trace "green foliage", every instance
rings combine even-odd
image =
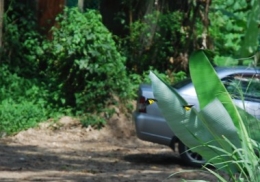
[[[176,71],[176,63],[174,64],[170,62],[170,58],[176,55],[184,49],[184,43],[185,35],[182,29],[181,25],[182,13],[177,11],[175,12],[162,13],[158,11],[153,11],[153,12],[144,16],[142,20],[137,20],[130,25],[130,35],[121,41],[122,46],[124,54],[126,54],[128,58],[126,64],[129,69],[129,71],[141,74],[144,70],[148,70],[151,65],[160,72],[167,70]]]
[[[114,98],[118,96],[124,101],[128,98],[131,91],[129,80],[126,76],[125,62],[125,58],[119,54],[111,35],[102,23],[100,14],[95,11],[88,11],[82,14],[77,8],[65,9],[63,14],[57,17],[58,26],[53,28],[53,40],[44,40],[36,30],[36,26],[35,17],[23,3],[21,4],[13,0],[10,4],[9,8],[6,12],[5,17],[4,46],[1,53],[0,81],[1,87],[0,103],[2,121],[1,125],[1,132],[11,133],[34,126],[40,121],[65,115],[77,114],[79,117],[84,116],[82,121],[83,125],[95,125],[99,127],[103,126],[108,116],[112,116],[110,112],[105,108],[109,105],[113,105],[120,101]],[[99,113],[105,113],[106,117],[101,117]],[[92,117],[91,113],[96,113]]]
[[[43,121],[50,117],[53,117],[57,112],[48,101],[49,101],[49,91],[43,81],[45,79],[39,79],[39,60],[43,53],[41,46],[42,37],[40,35],[37,31],[36,21],[35,16],[31,9],[23,3],[19,3],[17,0],[7,1],[8,8],[4,15],[3,45],[0,54],[1,54],[0,75],[0,86],[1,84],[0,92],[0,130],[1,134],[10,134],[35,126],[38,122]]]
[[[105,118],[101,117],[102,116],[87,113],[86,114],[80,117],[80,121],[83,127],[94,126],[94,128],[100,129],[101,128],[104,126],[105,126],[106,122]]]
[[[260,29],[259,25],[260,21],[260,14],[259,16],[260,8],[259,1],[257,0],[253,0],[251,6],[252,4],[252,9],[248,17],[248,23],[246,29],[246,31],[243,42],[242,43],[240,51],[240,56],[243,57],[249,56],[256,53],[258,46],[260,46],[259,41],[260,33]]]
[[[143,83],[150,84],[151,82],[150,78],[147,76],[150,71],[152,71],[157,75],[163,80],[166,82],[173,84],[174,84],[178,82],[187,78],[187,74],[185,72],[181,71],[177,72],[178,73],[172,72],[160,72],[156,70],[151,67],[149,71],[144,71],[142,75],[134,73],[130,74],[129,73],[129,77],[131,84],[131,98],[135,98],[137,93],[137,91],[140,85],[141,84]]]
[[[136,7],[129,1],[123,1],[123,4],[129,8],[134,13],[134,16],[129,15],[133,22],[130,22],[129,27],[125,27],[130,31],[129,36],[119,40],[123,51],[127,58],[126,64],[130,71],[139,74],[153,66],[158,72],[163,72],[168,69],[172,71],[178,71],[183,69],[187,63],[185,58],[182,53],[186,53],[190,54],[193,50],[199,48],[205,30],[207,30],[207,44],[209,48],[215,51],[218,57],[214,58],[215,62],[219,65],[223,65],[227,66],[234,65],[248,65],[249,61],[235,60],[230,58],[241,57],[249,57],[248,53],[253,54],[257,45],[257,39],[254,38],[257,33],[259,34],[259,27],[255,26],[259,21],[259,13],[256,4],[260,2],[256,0],[243,0],[239,1],[233,0],[220,0],[211,2],[208,15],[206,11],[204,2],[199,2],[191,1],[184,3],[182,9],[173,8],[173,12],[166,12],[168,3],[162,4],[158,3],[163,7],[159,11],[150,7],[148,2],[144,3],[141,8]],[[202,23],[208,16],[209,20],[209,26],[205,28]],[[223,63],[223,59],[229,59],[228,63]],[[185,10],[184,4],[191,6]],[[121,16],[122,23],[126,18]],[[142,17],[138,19],[134,18]],[[247,37],[253,37],[250,39]]]
[[[152,71],[162,79],[162,80],[171,84],[174,84],[180,81],[185,79],[186,77],[187,79],[187,76],[185,72],[181,71],[177,72],[178,73],[172,72],[166,72],[162,73],[156,70],[152,69],[150,69],[150,70],[143,73],[143,79],[141,83],[151,83],[151,81],[149,77],[147,76],[150,71]]]
[[[59,24],[58,28],[53,27],[53,39],[45,44],[45,50],[48,60],[48,65],[47,74],[50,80],[53,80],[52,88],[61,91],[55,98],[58,103],[67,105],[78,111],[91,112],[96,111],[101,112],[105,105],[106,104],[114,102],[112,95],[117,94],[123,98],[127,97],[129,92],[129,81],[126,75],[125,62],[125,58],[117,51],[115,43],[112,38],[112,36],[102,23],[100,14],[92,9],[84,13],[80,12],[77,8],[66,8],[63,13],[56,19]],[[64,101],[60,99],[64,97]]]
[[[215,50],[221,55],[228,55],[233,54],[239,50],[241,45],[240,43],[246,27],[248,11],[241,10],[248,5],[245,0],[237,1],[230,0],[228,1],[214,1],[212,5],[214,9],[213,11],[210,11],[209,18],[215,21],[211,21],[211,25],[209,28],[210,35],[213,37],[215,44]]]
[[[193,83],[197,94],[200,105],[200,109],[204,108],[207,105],[213,100],[216,98],[220,100],[226,109],[229,113],[230,117],[231,116],[236,127],[239,128],[239,120],[241,120],[235,105],[231,103],[233,103],[232,99],[230,95],[227,91],[223,84],[219,79],[219,78],[214,69],[211,65],[204,51],[197,51],[192,54],[190,58],[189,65],[190,72]],[[205,83],[207,84],[207,88],[205,90]]]
[[[239,138],[236,132],[235,126],[233,124],[228,114],[225,109],[216,98],[213,102],[211,99],[210,103],[198,112],[195,108],[191,108],[190,110],[186,110],[182,107],[189,104],[169,85],[164,83],[158,78],[154,74],[150,73],[150,77],[153,83],[153,92],[155,97],[158,101],[157,103],[159,107],[162,114],[173,131],[176,136],[187,146],[193,151],[198,153],[206,160],[210,160],[215,157],[219,155],[223,155],[223,152],[216,151],[213,147],[207,147],[210,146],[221,146],[228,150],[226,142],[221,139],[222,135],[227,137],[231,137],[235,143],[239,145]],[[217,162],[222,162],[229,159],[229,157],[217,158],[212,161],[214,166]],[[220,127],[224,122],[228,129]],[[214,167],[226,167],[222,165],[217,166]],[[213,118],[211,111],[215,114]],[[219,118],[224,118],[226,119],[219,120]],[[235,170],[234,165],[231,169]],[[212,118],[208,117],[212,115]],[[219,135],[217,134],[222,133]]]
[[[0,125],[0,132],[3,134],[12,134],[19,131],[34,127],[41,121],[47,120],[46,113],[45,114],[46,110],[41,106],[42,105],[36,104],[32,101],[26,100],[25,99],[21,102],[18,102],[11,99],[6,99],[1,102],[0,107],[0,116],[1,120]]]
[[[8,9],[5,13],[4,18],[4,28],[3,33],[4,31],[3,42],[3,48],[1,51],[1,59],[2,63],[6,63],[9,65],[13,72],[27,77],[36,76],[38,75],[37,72],[40,55],[44,54],[40,44],[42,40],[41,35],[37,31],[37,27],[35,15],[29,7],[22,3],[16,2],[16,0],[11,0]]]
[[[226,147],[222,145],[217,147],[217,151],[224,151],[224,155],[219,155],[209,161],[210,162],[214,161],[217,158],[225,158],[231,154],[235,156],[229,161],[235,161],[231,163],[226,160],[223,164],[229,167],[227,172],[232,178],[234,175],[234,170],[231,169],[231,165],[235,164],[239,173],[241,173],[240,177],[254,179],[255,173],[255,167],[258,171],[257,166],[258,166],[257,157],[254,152],[252,143],[250,139],[254,139],[252,133],[259,130],[259,125],[256,119],[250,121],[250,116],[245,113],[247,112],[238,109],[234,104],[228,92],[221,81],[215,73],[203,51],[198,51],[200,52],[196,52],[191,56],[189,64],[191,75],[192,81],[193,81],[200,105],[201,109],[203,109],[209,105],[211,101],[217,98],[222,104],[231,119],[223,117],[219,120],[226,121],[223,124],[224,127],[213,127],[211,126],[222,122],[217,119],[213,122],[209,122],[210,124],[206,125],[208,130],[213,134],[215,134],[215,138],[217,141],[220,136],[226,140],[224,141],[228,143],[227,147],[234,149],[230,151]],[[219,108],[215,104],[215,108],[210,109],[213,111],[206,113],[212,118],[216,117],[216,115],[220,112],[216,110]],[[235,134],[231,134],[230,128],[231,130],[230,124],[236,127]],[[242,165],[239,161],[248,159]],[[253,126],[248,131],[246,126]],[[204,119],[211,120],[210,118],[204,116]],[[214,163],[212,164],[217,166],[221,163]],[[208,87],[203,86],[206,82]],[[243,96],[241,94],[241,100],[243,100]],[[220,129],[219,133],[215,132]],[[242,117],[243,115],[247,115],[246,117]],[[223,132],[226,130],[228,133]],[[239,89],[241,90],[241,86]]]
[[[232,66],[230,67],[239,65],[244,66],[248,66],[248,65],[252,64],[252,59],[253,57],[244,58],[240,59],[236,59],[228,56],[229,57],[225,56],[217,55],[214,57],[214,63],[218,66],[222,66],[227,67]],[[242,64],[239,62],[242,61]]]
[[[8,112],[10,117],[10,125],[17,128],[8,130],[13,132],[18,130],[15,118],[10,115],[17,116],[25,112],[33,105],[31,120],[25,114],[24,128],[31,126],[37,121],[50,117],[55,117],[61,113],[73,113],[83,117],[83,123],[92,123],[91,120],[101,126],[106,117],[101,117],[99,113],[110,113],[106,111],[107,105],[116,105],[119,101],[115,99],[118,95],[121,99],[133,98],[140,83],[149,83],[146,70],[153,70],[168,83],[174,83],[186,77],[185,72],[174,72],[182,69],[182,58],[177,59],[181,52],[187,52],[186,41],[187,34],[191,30],[186,30],[183,24],[184,11],[167,12],[152,10],[141,19],[135,21],[129,26],[130,34],[126,37],[119,40],[120,46],[114,43],[111,34],[102,23],[101,17],[98,12],[89,10],[82,14],[77,8],[65,9],[63,14],[57,17],[57,26],[52,29],[53,40],[45,40],[38,32],[35,13],[22,1],[13,0],[7,2],[8,9],[5,11],[3,45],[0,51],[1,56],[0,81],[1,85],[0,92],[0,107],[7,112],[1,112],[3,118],[7,118]],[[209,29],[209,34],[214,41],[215,50],[218,56],[214,57],[216,62],[227,65],[235,65],[241,61],[232,59],[227,63],[226,56],[234,56],[241,47],[240,43],[243,38],[252,4],[256,0],[248,1],[221,0],[212,2],[210,10],[211,25]],[[197,21],[199,38],[202,28]],[[121,55],[116,49],[120,47]],[[134,6],[130,8],[135,13]],[[93,117],[88,115],[96,113]],[[126,67],[128,72],[128,79],[126,72]],[[13,112],[11,108],[17,108]],[[125,5],[130,3],[125,1]]]
[[[1,84],[0,93],[0,132],[10,134],[31,127],[35,126],[38,122],[43,121],[49,116],[54,112],[48,109],[48,104],[46,99],[47,95],[47,92],[44,87],[36,84],[36,80],[32,80],[20,77],[18,75],[14,74],[9,71],[7,66],[0,66],[0,86]]]
[[[9,67],[3,64],[0,68],[0,76],[1,74],[0,81],[0,86],[1,84],[0,93],[0,100],[3,100],[7,98],[12,98],[18,102],[22,101],[20,99],[28,98],[28,100],[31,100],[37,98],[41,95],[39,102],[44,102],[45,98],[47,94],[41,87],[37,85],[37,80],[35,79],[29,79],[21,77],[16,74],[9,71]]]
[[[219,55],[215,58],[215,62],[219,65],[223,66],[238,65],[249,65],[249,62],[253,62],[251,61],[243,61],[244,59],[237,60],[232,58],[236,57],[245,58],[251,56],[256,51],[257,43],[257,39],[255,39],[255,35],[259,34],[259,28],[257,28],[257,20],[259,23],[259,16],[257,17],[259,11],[257,5],[260,3],[255,0],[248,1],[244,0],[239,1],[231,0],[221,0],[219,1],[213,1],[211,6],[213,10],[209,12],[209,16],[211,21],[211,24],[209,28],[209,34],[214,42],[214,51]],[[229,59],[228,63],[221,60]]]

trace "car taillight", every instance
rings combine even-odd
[[[138,111],[144,113],[146,113],[146,100],[144,96],[140,96],[139,98],[138,105]]]

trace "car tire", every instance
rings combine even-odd
[[[178,148],[181,159],[186,163],[184,164],[190,165],[188,166],[200,167],[205,164],[205,160],[202,157],[202,156],[197,153],[193,152],[184,144],[180,141],[178,143]]]

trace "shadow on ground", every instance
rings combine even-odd
[[[173,154],[169,153],[163,154],[165,153],[159,154],[153,154],[142,153],[138,154],[132,154],[124,156],[124,160],[125,160],[132,163],[138,164],[155,165],[163,165],[163,166],[167,165],[171,165],[176,164],[186,166],[180,158],[173,155]]]
[[[160,153],[161,149],[156,150],[155,146],[152,152],[147,153],[149,147],[139,148],[132,146],[124,147],[120,145],[114,145],[108,142],[100,143],[99,141],[85,142],[79,143],[80,148],[68,147],[64,148],[56,147],[49,148],[30,145],[22,145],[13,141],[4,141],[0,141],[0,181],[6,182],[17,181],[90,181],[161,181],[166,178],[176,169],[186,167],[181,160],[170,152],[164,152]]]

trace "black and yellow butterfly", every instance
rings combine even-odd
[[[183,108],[187,111],[191,110],[191,108],[195,105],[184,105]]]
[[[152,103],[158,102],[156,99],[148,98],[146,100],[146,104],[149,105],[154,104]]]

